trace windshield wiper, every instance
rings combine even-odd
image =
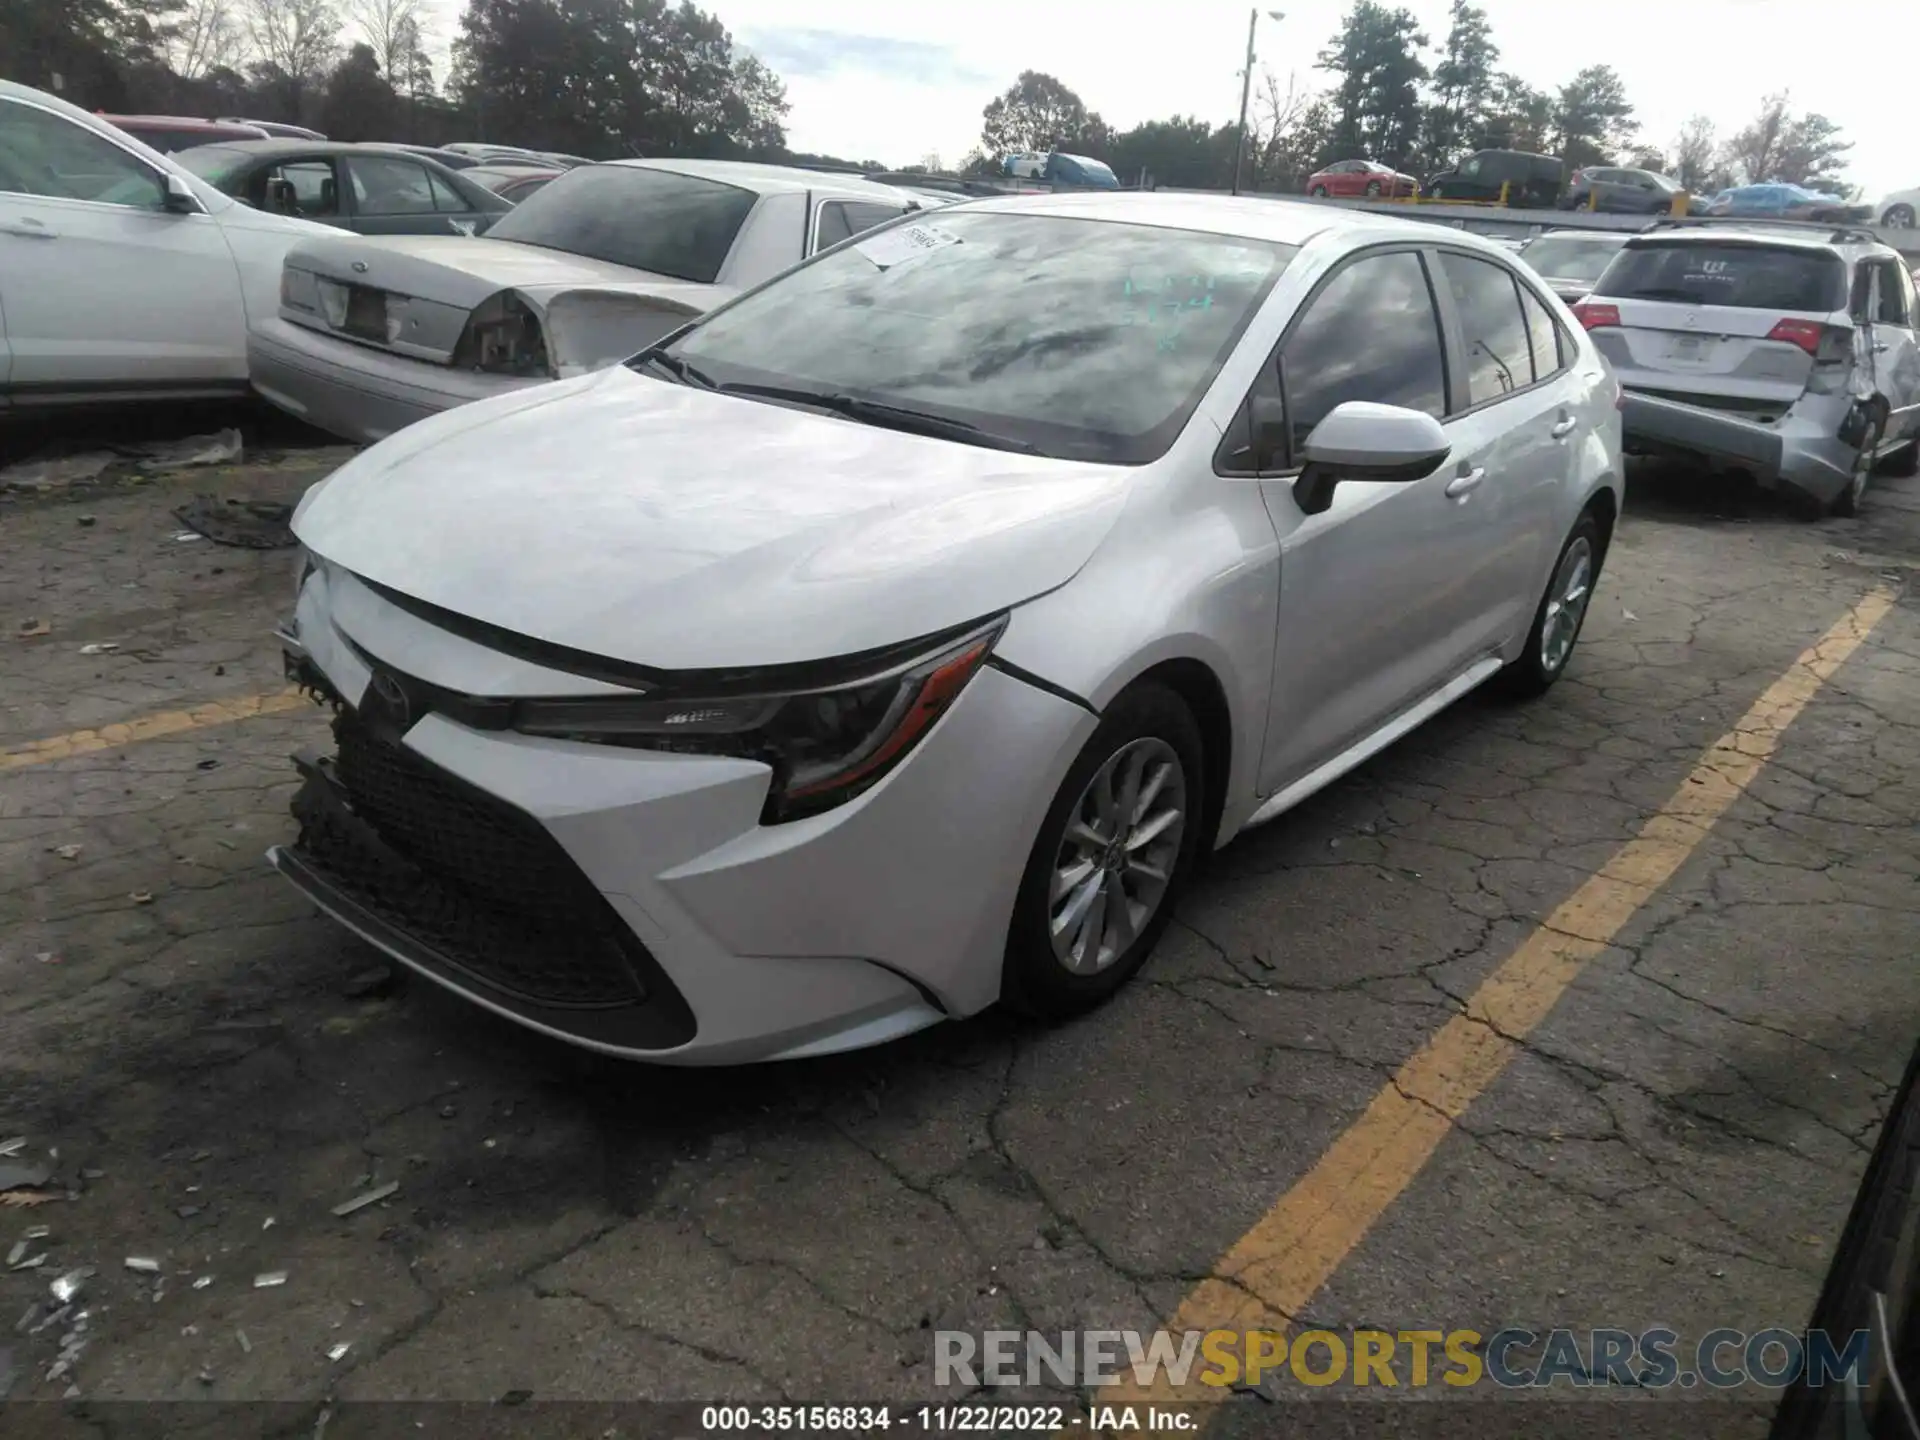
[[[1031,443],[985,429],[973,423],[927,411],[859,398],[842,393],[811,390],[803,388],[742,382],[724,384],[718,388],[727,393],[814,406],[859,423],[1032,455],[1042,455],[1046,452]]]
[[[709,390],[715,390],[720,388],[712,378],[683,359],[655,350],[646,350],[629,362],[638,365],[651,365],[664,372],[677,382]]]

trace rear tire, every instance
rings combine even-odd
[[[1093,1009],[1111,997],[1140,969],[1166,927],[1201,846],[1207,792],[1206,753],[1199,727],[1185,701],[1166,687],[1146,682],[1116,698],[1070,768],[1038,832],[1015,903],[1003,967],[1001,1000],[1009,1009],[1040,1018],[1061,1019]]]
[[[1913,206],[1903,203],[1889,207],[1880,221],[1885,227],[1909,229],[1916,227],[1916,214]]]
[[[1869,422],[1869,427],[1854,463],[1848,485],[1831,500],[1828,507],[1829,514],[1841,518],[1852,518],[1859,514],[1860,503],[1875,468],[1875,456],[1885,432],[1885,418],[1876,414]]]
[[[1378,197],[1382,191],[1381,184],[1377,181],[1369,181],[1365,188],[1366,195],[1370,198]]]
[[[1495,676],[1493,683],[1498,694],[1514,700],[1531,699],[1547,692],[1563,674],[1573,652],[1599,578],[1604,544],[1598,519],[1591,511],[1582,514],[1564,543],[1539,604],[1522,653]]]

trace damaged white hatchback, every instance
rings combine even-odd
[[[604,1052],[682,1064],[785,1058],[872,1044],[1003,1001],[1054,1018],[1099,1004],[1145,963],[1198,856],[1311,794],[1487,680],[1537,695],[1567,667],[1608,549],[1622,494],[1618,390],[1591,342],[1538,278],[1496,243],[1427,224],[1308,204],[1118,193],[964,203],[857,238],[696,322],[623,365],[445,413],[373,447],[307,493],[293,523],[307,554],[286,646],[292,677],[334,708],[335,754],[302,759],[297,836],[272,861],[316,903],[407,966],[516,1022]]]
[[[419,419],[466,402],[616,364],[690,319],[837,242],[922,206],[916,196],[851,177],[792,168],[726,161],[636,160],[578,167],[557,177],[493,224],[485,236],[326,237],[298,247],[285,259],[278,314],[254,324],[248,349],[253,387],[262,397],[308,422],[358,443],[372,443]]]

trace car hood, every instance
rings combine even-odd
[[[317,238],[302,244],[289,256],[289,262],[341,280],[467,309],[507,288],[536,301],[558,292],[579,288],[634,290],[671,296],[686,292],[708,297],[715,289],[576,254],[494,238],[445,235],[354,237],[333,233],[333,238]]]
[[[553,644],[660,669],[750,666],[834,658],[929,634],[1017,604],[1065,583],[1086,563],[1124,506],[1133,470],[1033,457],[866,426],[827,415],[670,385],[621,367],[458,408],[414,425],[356,458],[308,493],[294,521],[299,541],[326,561],[436,607]]]

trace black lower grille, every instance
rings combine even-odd
[[[337,718],[338,760],[322,763],[295,800],[294,812],[302,827],[296,852],[360,903],[423,942],[458,968],[513,997],[548,1007],[606,1008],[636,1005],[649,997],[645,976],[658,972],[646,950],[550,834],[529,816],[457,779],[375,731],[349,710]]]

